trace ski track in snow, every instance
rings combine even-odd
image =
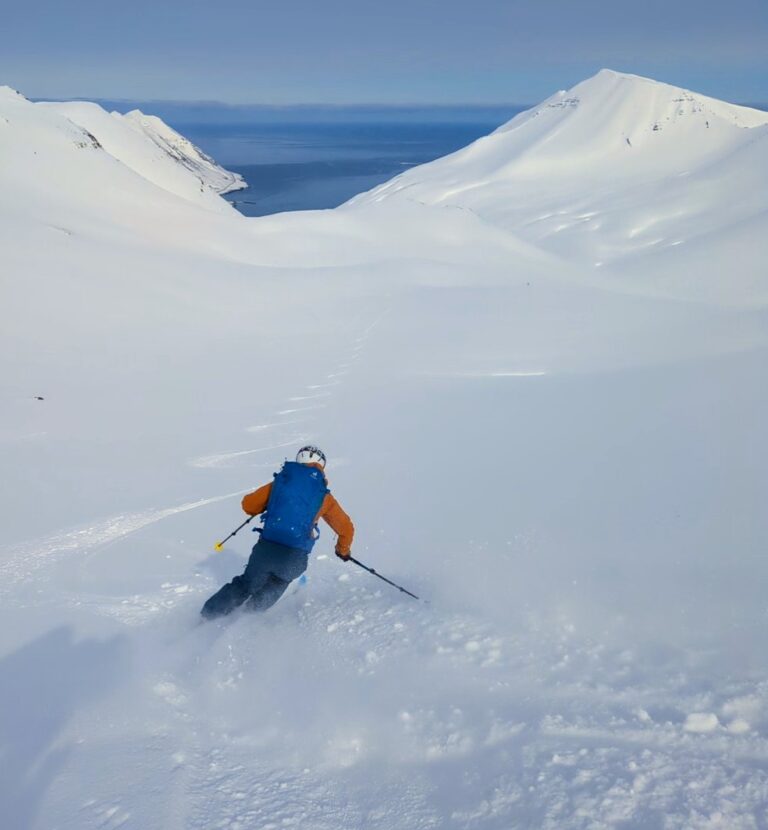
[[[187,582],[177,583],[168,582],[161,585],[158,590],[121,598],[90,596],[87,600],[74,594],[61,595],[61,600],[66,604],[80,608],[87,608],[95,613],[109,616],[131,626],[141,625],[150,617],[173,610],[180,599],[194,590]],[[65,539],[70,540],[70,550],[75,548],[92,549],[171,515],[242,494],[238,492],[208,499],[178,508],[171,508],[149,514],[138,514],[127,521],[120,521],[120,517],[105,522],[103,532],[80,532],[64,535]],[[309,433],[295,435],[287,441],[259,448],[204,456],[193,459],[189,465],[202,469],[228,466],[239,459],[257,453],[268,452],[289,447],[294,449],[311,437]],[[277,417],[297,411],[310,411],[326,408],[322,405],[299,410],[281,410],[270,414]],[[264,424],[263,428],[277,427],[292,423],[291,420]],[[335,457],[332,464],[336,468],[349,462],[343,457]],[[275,462],[265,462],[257,466],[271,469],[275,467]],[[321,397],[328,398],[332,397],[333,392],[322,392]],[[73,541],[82,536],[82,544],[74,546]],[[365,339],[357,341],[359,350],[364,345]],[[255,428],[247,427],[244,431],[251,432]],[[31,543],[25,550],[36,548]]]
[[[102,546],[168,517],[240,495],[242,490],[169,507],[118,515],[94,523],[53,534],[39,539],[21,543],[0,550],[0,576],[4,585],[8,586],[29,579],[53,558],[77,551],[84,551]],[[309,432],[302,432],[282,442],[256,448],[204,455],[191,459],[188,465],[199,468],[219,468],[253,454],[295,447],[309,438]],[[245,427],[244,431],[251,432],[278,428],[299,423],[308,423],[307,419],[270,421],[270,417],[279,418],[284,415],[325,409],[328,403],[298,409],[288,409],[266,414],[267,422],[256,426]],[[306,387],[310,394],[306,396],[290,396],[291,401],[315,397],[332,398],[332,391],[315,393],[324,384],[311,384]],[[364,335],[355,339],[353,350],[358,356],[374,326],[368,326]],[[334,371],[325,377],[335,379],[347,372]],[[150,599],[146,605],[153,609],[157,607],[157,601]],[[334,385],[342,382],[334,379]]]
[[[171,516],[241,495],[242,490],[169,507],[118,515],[97,522],[0,549],[0,579],[4,586],[0,591],[9,591],[10,587],[31,578],[53,559],[77,551],[86,551],[100,547]],[[288,447],[294,448],[311,437],[307,431],[279,443],[257,448],[205,455],[190,459],[189,465],[200,469],[225,467],[244,457]],[[106,613],[135,621],[136,617],[156,610],[164,604],[158,596],[123,600],[117,613],[111,604],[104,605]],[[283,415],[320,410],[327,407],[328,402],[299,409],[288,409],[266,414],[267,422],[256,426],[244,427],[245,432],[263,431],[299,423],[307,423],[309,419],[269,421],[270,417],[280,419]],[[333,391],[315,392],[324,384],[310,384],[305,388],[311,393],[307,396],[290,396],[290,401],[319,397],[332,400]],[[379,318],[369,325],[363,335],[355,339],[353,349],[356,359]],[[342,383],[335,378],[348,373],[336,371],[325,376],[334,379],[333,386]],[[265,462],[265,466],[275,466],[270,462]]]
[[[228,462],[247,456],[258,453],[271,451],[291,446],[291,447],[306,440],[306,435],[299,434],[289,440],[279,444],[245,450],[214,454],[203,456],[193,459],[189,462],[190,466],[201,468],[213,468],[226,466]]]
[[[247,427],[245,431],[248,432],[256,433],[279,428],[283,428],[286,426],[306,423],[308,419],[294,419],[292,420],[278,421],[267,423],[254,425]]]
[[[162,509],[154,509],[127,514],[119,514],[100,521],[1,549],[0,558],[0,591],[7,591],[6,586],[36,578],[40,569],[49,565],[53,559],[76,552],[86,551],[109,543],[169,517],[237,496],[239,491],[185,503]]]
[[[265,423],[244,427],[245,432],[260,432],[284,427],[289,425],[312,424],[311,415],[307,418],[293,418],[286,421],[285,416],[300,415],[311,413],[326,409],[331,405],[333,397],[333,388],[341,386],[343,381],[339,379],[348,374],[355,361],[359,359],[368,337],[381,317],[381,314],[372,325],[368,326],[362,336],[355,339],[350,355],[345,362],[337,363],[335,370],[325,375],[326,383],[309,383],[302,392],[289,396],[287,400],[289,407],[267,414]],[[297,446],[311,439],[311,433],[306,429],[280,443],[262,447],[207,455],[194,458],[189,461],[190,466],[201,468],[218,468],[227,466],[240,459],[258,453]],[[322,400],[322,402],[303,406],[291,405],[314,400]]]

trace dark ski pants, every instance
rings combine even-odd
[[[275,604],[288,587],[291,581],[299,577],[307,568],[308,556],[305,552],[276,543],[260,539],[254,547],[244,573],[236,577],[207,600],[201,611],[202,616],[209,619],[228,614],[246,602],[246,610],[263,611]]]

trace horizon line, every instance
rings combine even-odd
[[[512,101],[492,102],[420,102],[416,103],[380,102],[302,102],[280,103],[250,102],[233,103],[214,99],[184,99],[98,96],[75,96],[57,97],[37,96],[25,97],[32,102],[108,102],[118,104],[129,104],[138,103],[155,105],[202,106],[229,109],[308,109],[312,108],[335,109],[392,109],[417,110],[515,108],[525,109],[535,107],[539,102],[516,102]],[[756,101],[731,101],[736,105],[762,109],[768,108],[768,98]]]
[[[34,102],[89,102],[107,101],[117,103],[133,103],[138,102],[163,105],[212,106],[227,108],[241,108],[245,107],[279,109],[286,108],[309,108],[313,107],[334,108],[389,108],[412,109],[521,107],[531,107],[537,104],[529,102],[495,102],[471,103],[465,102],[445,103],[431,102],[407,103],[347,102],[343,103],[325,102],[266,103],[260,102],[232,103],[213,99],[209,100],[178,99],[98,96],[76,96],[56,97],[34,96],[27,99]]]

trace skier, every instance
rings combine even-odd
[[[262,515],[263,523],[260,537],[253,549],[244,573],[236,577],[207,600],[201,611],[202,617],[209,619],[228,614],[244,603],[248,610],[266,610],[277,602],[292,581],[302,575],[307,568],[309,554],[320,533],[316,523],[322,517],[338,535],[335,554],[345,561],[349,559],[354,532],[353,523],[330,492],[324,470],[327,461],[324,453],[315,446],[304,446],[298,451],[295,462],[286,461],[281,471],[274,475],[274,481],[243,497],[242,509],[251,516]]]

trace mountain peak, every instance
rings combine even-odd
[[[543,116],[545,122],[560,132],[568,120],[568,132],[578,133],[577,123],[586,128],[587,132],[594,137],[600,133],[629,137],[634,134],[638,138],[649,131],[656,133],[682,123],[689,125],[694,121],[701,129],[708,129],[717,121],[741,128],[758,127],[768,123],[768,116],[765,112],[722,101],[679,87],[645,77],[608,69],[602,70],[567,90],[557,92],[537,106],[517,116],[497,129],[493,135],[513,132]],[[577,135],[569,135],[570,140]]]

